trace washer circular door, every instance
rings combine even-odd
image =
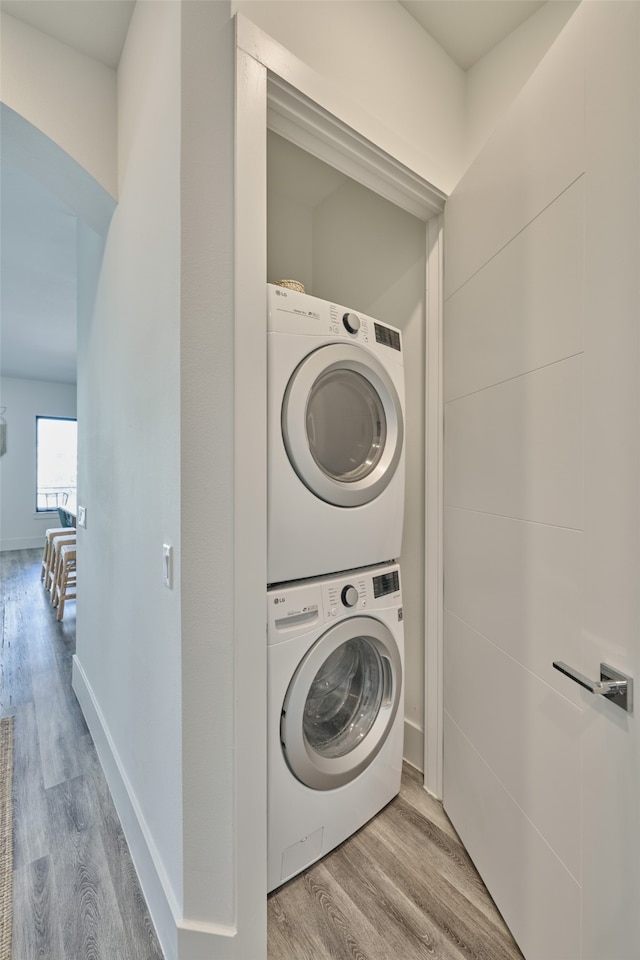
[[[392,633],[382,622],[371,617],[356,616],[336,624],[320,637],[302,659],[289,685],[282,709],[280,729],[282,748],[291,771],[303,783],[317,790],[328,790],[344,785],[357,777],[376,757],[390,733],[399,705],[402,683],[402,667],[400,653]]]
[[[375,356],[352,344],[329,344],[314,351],[301,362],[292,375],[285,392],[282,409],[282,434],[288,457],[299,478],[320,499],[341,507],[354,507],[374,500],[391,481],[401,456],[404,426],[400,399],[390,376]]]

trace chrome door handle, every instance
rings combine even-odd
[[[553,662],[553,667],[586,689],[595,694],[601,695],[610,700],[627,712],[633,712],[633,679],[629,676],[618,671],[606,664],[600,663],[600,681],[595,681],[588,678],[573,668],[562,662]]]

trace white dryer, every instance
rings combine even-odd
[[[278,286],[268,285],[268,583],[282,582],[397,559],[401,550],[404,503],[404,366],[400,331],[348,308]]]
[[[334,848],[373,817],[399,792],[403,751],[403,668],[404,646],[399,566],[393,564],[352,571],[343,575],[285,584],[268,590],[268,890],[274,889]]]

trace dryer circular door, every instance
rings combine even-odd
[[[376,357],[351,344],[329,344],[314,351],[301,362],[289,380],[282,405],[282,434],[289,461],[303,483],[320,499],[341,507],[354,507],[374,500],[389,484],[399,463],[402,451],[404,426],[400,398],[388,373]]]
[[[402,665],[399,649],[391,632],[382,622],[371,617],[355,616],[333,626],[316,641],[301,661],[288,687],[281,715],[280,734],[283,751],[291,771],[301,782],[317,790],[329,790],[343,785],[354,779],[373,762],[389,735],[398,709],[402,683]]]

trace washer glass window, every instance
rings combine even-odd
[[[367,477],[377,466],[385,447],[387,427],[383,403],[370,382],[357,372],[347,369],[334,369],[320,376],[315,382],[309,396],[306,414],[306,425],[309,448],[316,463],[330,479],[345,482],[353,482]]]
[[[384,693],[384,680],[382,660],[375,646],[364,636],[352,638],[337,648],[324,662],[316,674],[309,690],[304,709],[303,720],[304,735],[310,747],[321,756],[329,759],[343,757],[359,745],[368,734],[379,713]]]
[[[370,616],[353,616],[333,625],[307,650],[290,681],[281,710],[280,740],[289,768],[299,780],[314,789],[329,790],[350,782],[369,766],[382,748],[392,729],[401,700],[402,684],[401,654],[393,635],[384,623]]]

